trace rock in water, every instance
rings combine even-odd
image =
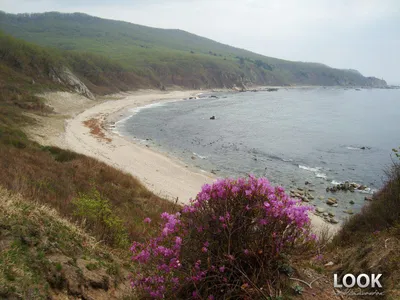
[[[329,205],[333,205],[332,206],[336,204],[337,204],[337,199],[333,198],[328,198],[327,202],[325,202]]]
[[[215,120],[216,119],[215,116],[213,116],[209,118],[211,119],[209,120]]]

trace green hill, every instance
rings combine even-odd
[[[160,29],[137,25],[126,22],[102,19],[79,13],[65,14],[54,12],[35,14],[8,14],[0,11],[0,29],[15,37],[44,46],[52,47],[72,53],[79,51],[99,55],[121,65],[126,73],[133,74],[148,84],[157,86],[168,85],[176,85],[193,88],[227,87],[249,85],[340,85],[386,87],[386,82],[373,78],[365,77],[353,70],[342,70],[331,68],[322,64],[314,63],[293,62],[264,56],[226,45],[180,30]],[[100,63],[101,59],[92,63]]]

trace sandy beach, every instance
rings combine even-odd
[[[107,101],[90,108],[67,121],[64,139],[67,148],[86,155],[96,158],[130,174],[140,179],[145,186],[155,193],[170,200],[177,200],[181,203],[187,203],[191,197],[195,197],[203,184],[212,182],[214,178],[209,174],[202,174],[186,168],[184,164],[174,159],[170,158],[144,146],[130,141],[104,128],[107,120],[118,118],[128,109],[142,106],[157,102],[186,98],[199,93],[199,91],[177,91],[168,93],[155,91],[140,91],[127,95],[124,99]],[[97,127],[97,131],[101,130],[103,132],[90,133],[91,128],[83,123],[91,119]]]
[[[144,90],[134,92],[108,96],[98,101],[92,101],[78,95],[67,93],[52,93],[44,95],[49,105],[53,107],[56,114],[49,118],[42,119],[40,123],[41,129],[35,128],[30,131],[37,141],[46,144],[54,145],[72,150],[95,158],[115,167],[136,177],[150,190],[160,196],[173,201],[177,200],[181,203],[188,203],[190,198],[194,198],[200,190],[202,185],[206,183],[211,183],[217,178],[213,174],[190,168],[176,158],[167,155],[123,137],[112,131],[113,123],[129,115],[131,109],[163,101],[181,100],[199,94],[199,91],[177,91],[165,92],[153,90]],[[329,226],[320,218],[311,214],[313,228],[318,231],[325,227],[336,230],[339,226]]]

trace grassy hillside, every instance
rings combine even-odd
[[[83,51],[100,55],[122,64],[126,70],[154,80],[160,85],[166,85],[173,84],[192,88],[209,87],[230,87],[234,85],[250,84],[269,85],[287,85],[291,84],[302,85],[340,85],[385,86],[384,82],[371,78],[367,78],[358,73],[351,70],[342,70],[330,68],[322,64],[312,63],[292,62],[264,56],[223,44],[179,30],[169,30],[146,27],[125,22],[102,19],[79,13],[71,14],[63,14],[54,12],[39,14],[22,14],[16,15],[0,12],[0,28],[13,36],[42,45],[69,51]]]
[[[77,53],[65,54],[60,51],[52,51],[0,34],[0,174],[0,186],[21,193],[26,199],[38,201],[58,210],[64,215],[79,221],[86,219],[86,226],[95,236],[111,245],[121,244],[120,238],[125,237],[125,247],[128,239],[140,236],[143,216],[149,213],[157,217],[160,210],[174,210],[174,205],[152,194],[134,178],[95,160],[76,153],[53,147],[44,147],[30,140],[22,129],[35,122],[26,113],[43,115],[52,114],[52,111],[36,93],[52,90],[75,90],[68,82],[58,81],[53,78],[60,78],[64,69],[69,68],[81,78],[91,89],[96,94],[113,91],[118,91],[124,88],[122,78],[112,70],[120,68],[120,65],[102,61],[95,55],[82,55]],[[104,215],[99,219],[96,211],[85,210],[82,214],[82,209],[93,204],[99,210],[110,210],[114,213]],[[113,226],[107,225],[110,220]],[[116,232],[120,237],[115,238]],[[99,60],[99,64],[92,63]],[[133,88],[128,84],[126,88]]]
[[[152,194],[135,178],[94,159],[55,147],[44,147],[30,140],[23,130],[36,122],[30,117],[34,114],[44,116],[54,113],[37,94],[47,91],[74,91],[75,86],[63,77],[66,68],[78,76],[95,95],[150,85],[133,73],[126,74],[120,65],[92,54],[66,53],[60,50],[48,49],[25,42],[0,33],[0,272],[0,299],[63,299],[67,297],[91,299],[121,299],[123,295],[131,293],[127,277],[129,270],[129,245],[131,240],[142,238],[144,229],[143,218],[149,215],[157,221],[162,211],[174,211],[178,208],[173,204]]]
[[[128,265],[123,262],[128,258],[123,252],[117,253],[111,253],[110,249],[101,244],[74,224],[63,218],[53,209],[25,199],[19,195],[8,191],[0,186],[0,226],[1,230],[0,239],[0,299],[68,299],[68,295],[75,298],[94,299],[120,299],[131,294],[127,276],[131,270]]]

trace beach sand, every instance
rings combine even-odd
[[[158,195],[173,201],[177,199],[181,203],[188,203],[190,198],[194,198],[203,184],[212,182],[215,178],[210,174],[202,174],[188,168],[182,163],[145,146],[133,142],[106,129],[105,123],[119,118],[126,113],[127,108],[140,107],[152,103],[177,99],[182,99],[199,93],[199,91],[178,91],[170,92],[144,91],[128,94],[124,99],[104,102],[88,109],[67,121],[64,139],[67,148],[98,159],[136,177],[150,190]],[[91,124],[83,123],[88,120],[92,120]]]
[[[216,178],[213,174],[190,168],[177,159],[121,136],[111,131],[114,122],[129,115],[129,109],[135,108],[158,102],[183,99],[200,93],[197,91],[171,91],[165,92],[153,90],[145,90],[135,92],[112,95],[98,101],[89,100],[78,95],[67,93],[50,93],[45,95],[49,105],[53,107],[56,114],[38,121],[39,126],[30,130],[35,139],[42,144],[53,145],[72,150],[95,158],[136,177],[150,190],[160,196],[169,200],[187,204],[190,198],[194,198],[204,184],[213,182]],[[340,227],[328,225],[320,218],[310,214],[313,228],[316,233],[326,227],[331,231],[335,231]],[[64,121],[64,128],[60,125]]]

